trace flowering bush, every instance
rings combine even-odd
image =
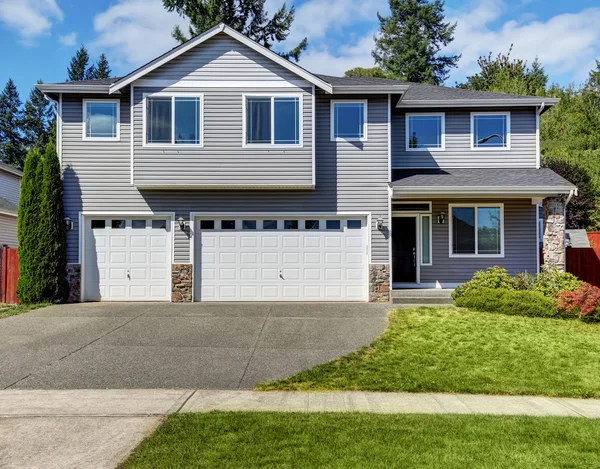
[[[594,286],[587,283],[582,283],[575,291],[563,291],[555,294],[555,309],[558,311],[563,311],[572,316],[578,316],[578,318],[595,316],[600,305],[600,288]]]

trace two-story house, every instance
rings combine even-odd
[[[551,99],[479,92],[371,78],[339,78],[313,74],[221,24],[121,78],[36,85],[58,104],[58,148],[64,173],[65,214],[73,224],[67,238],[71,300],[232,301],[388,301],[390,288],[451,287],[470,278],[475,270],[496,264],[513,271],[537,271],[539,254],[536,207],[546,200],[548,262],[560,263],[563,249],[564,207],[561,197],[573,193],[577,188],[548,169],[539,168],[539,116],[557,101]]]
[[[0,251],[3,245],[13,248],[17,248],[17,220],[18,204],[20,192],[20,184],[22,176],[22,172],[5,163],[0,162]]]

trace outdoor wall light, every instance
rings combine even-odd
[[[378,230],[382,230],[383,226],[383,220],[382,218],[378,218],[376,221],[376,226]]]
[[[73,224],[72,220],[68,217],[66,217],[64,218],[65,230],[68,231],[69,231],[73,229]]]
[[[182,216],[177,219],[177,221],[179,225],[181,230],[184,231],[185,231],[186,225],[185,221]]]
[[[438,224],[443,224],[445,223],[445,219],[446,215],[443,209],[438,216]]]

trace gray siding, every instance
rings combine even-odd
[[[0,245],[7,245],[10,247],[17,248],[17,217],[0,214]]]
[[[68,262],[78,263],[78,212],[83,211],[123,212],[128,211],[174,212],[188,220],[190,212],[322,212],[355,211],[371,212],[374,220],[381,216],[388,227],[388,148],[387,97],[368,99],[368,142],[359,143],[331,142],[329,130],[330,101],[328,96],[317,95],[316,119],[319,124],[316,129],[316,190],[234,190],[140,190],[130,184],[129,99],[126,93],[121,97],[121,142],[91,142],[82,140],[82,96],[63,97],[63,161],[65,184],[65,214],[75,221],[74,230],[68,232]],[[388,263],[388,245],[383,233],[373,228],[372,233],[372,263]],[[175,262],[182,263],[189,262],[190,240],[178,227],[175,231]]]
[[[491,111],[495,109],[430,109],[424,110],[394,109],[392,116],[392,164],[394,168],[475,168],[482,167],[497,168],[501,167],[514,168],[536,168],[536,121],[535,109],[511,109],[511,149],[499,151],[471,151],[470,136],[470,111]],[[446,134],[445,151],[406,151],[405,136],[405,112],[445,112],[445,130]]]
[[[202,92],[204,96],[204,148],[172,148],[143,146],[144,133],[143,124],[143,94],[162,91],[156,88],[135,88],[134,107],[134,179],[135,185],[171,185],[175,186],[206,185],[220,186],[229,185],[310,186],[312,182],[312,88],[203,88],[177,88],[177,92]],[[290,93],[302,93],[303,113],[303,143],[301,147],[273,148],[261,148],[243,147],[243,93],[273,94]]]
[[[8,200],[13,203],[18,204],[20,191],[20,184],[21,178],[9,173],[0,170],[0,197]]]
[[[434,200],[432,208],[433,217],[432,232],[433,255],[432,260],[432,266],[421,266],[421,283],[433,283],[437,282],[454,284],[469,280],[475,271],[495,265],[505,268],[512,274],[526,271],[532,273],[537,272],[537,252],[539,247],[536,235],[536,206],[531,204],[531,199],[477,200]],[[450,217],[448,205],[452,203],[479,203],[490,203],[497,202],[504,203],[504,244],[505,253],[504,258],[449,258],[449,223],[437,224],[437,215],[443,210]]]

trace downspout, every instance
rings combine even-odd
[[[540,117],[543,112],[545,108],[545,102],[542,102],[540,106],[536,110],[536,167],[539,169],[541,166],[541,158],[540,137]]]

